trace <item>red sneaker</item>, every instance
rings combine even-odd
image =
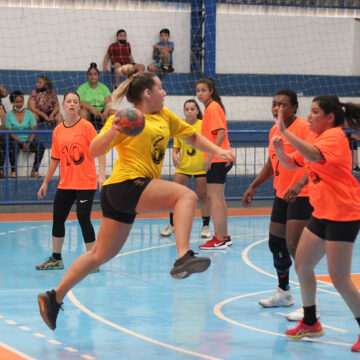
[[[199,246],[200,249],[203,250],[211,250],[224,249],[228,246],[227,245],[225,240],[218,240],[214,235],[213,238],[205,243]]]
[[[304,337],[319,337],[324,335],[324,332],[321,325],[319,321],[318,321],[313,325],[307,325],[303,323],[303,320],[299,321],[298,320],[298,324],[295,328],[291,329],[288,329],[285,333],[287,337],[294,339],[300,339]]]
[[[351,351],[356,352],[360,352],[360,334],[357,341],[351,348]]]
[[[232,241],[230,235],[226,236],[224,236],[223,239],[225,242],[227,246],[228,246],[232,245]]]

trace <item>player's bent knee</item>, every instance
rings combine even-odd
[[[277,270],[284,271],[288,270],[291,266],[292,262],[289,251],[287,247],[286,240],[282,238],[276,236],[270,233],[269,236],[269,240],[268,244],[271,252],[272,252],[273,256],[274,266]]]

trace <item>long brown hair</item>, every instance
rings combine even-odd
[[[120,74],[127,77],[127,79],[121,83],[117,89],[113,93],[114,98],[113,103],[117,102],[120,98],[121,101],[125,95],[127,99],[130,103],[136,104],[141,101],[141,97],[145,89],[152,89],[155,84],[155,74],[151,72],[136,72],[135,68],[132,64],[128,64],[123,66],[119,69]]]
[[[349,127],[353,129],[360,130],[360,105],[356,104],[348,102],[349,103],[341,103],[337,95],[321,95],[314,98],[312,102],[317,102],[319,106],[324,112],[327,115],[333,113],[335,118],[334,122],[334,126],[342,126],[346,120]]]
[[[215,81],[210,77],[206,77],[208,78],[202,78],[196,81],[196,86],[201,83],[204,84],[206,84],[210,91],[212,91],[212,95],[211,96],[213,100],[219,103],[219,104],[222,108],[225,114],[225,112],[226,112],[220,96],[216,88]]]

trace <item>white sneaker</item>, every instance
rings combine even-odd
[[[211,234],[209,226],[206,226],[206,225],[202,227],[201,234],[201,238],[207,238],[211,237]]]
[[[277,307],[286,307],[290,306],[294,304],[294,300],[290,288],[286,291],[282,290],[281,288],[277,287],[276,292],[272,295],[269,297],[259,300],[259,304],[264,307],[266,308]]]
[[[174,231],[174,227],[170,224],[168,224],[168,226],[159,234],[164,237],[168,237],[168,236],[172,235],[173,231]]]
[[[292,312],[287,314],[285,317],[288,321],[299,321],[303,319],[304,317],[304,311],[303,307],[301,307]],[[318,321],[320,318],[320,313],[317,307],[316,310],[316,317]]]

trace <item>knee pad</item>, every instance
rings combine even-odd
[[[270,250],[273,254],[274,266],[277,270],[281,271],[285,271],[289,269],[291,267],[292,263],[291,257],[289,251],[287,247],[286,240],[282,238],[276,236],[270,233],[269,236],[269,243],[268,243]]]

